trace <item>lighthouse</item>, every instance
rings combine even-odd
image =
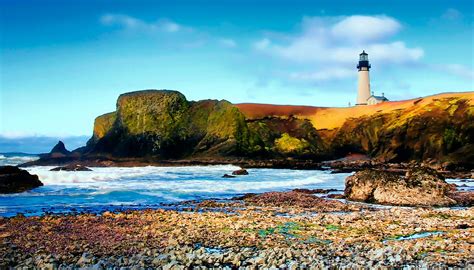
[[[356,105],[367,105],[368,100],[371,96],[370,83],[369,74],[369,70],[371,67],[368,60],[368,55],[364,50],[359,56],[359,62],[357,66],[358,72],[358,93]]]

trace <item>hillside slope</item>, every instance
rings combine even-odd
[[[235,104],[248,119],[260,119],[268,117],[284,117],[290,115],[299,119],[309,120],[316,129],[326,145],[328,152],[338,158],[354,152],[367,154],[382,161],[398,162],[412,160],[437,162],[472,168],[474,161],[474,92],[464,92],[462,93],[445,93],[417,99],[389,102],[368,106],[357,106],[345,108],[335,108],[257,104]]]

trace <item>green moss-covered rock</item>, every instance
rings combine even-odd
[[[307,152],[310,145],[305,139],[299,139],[291,136],[287,133],[284,133],[281,137],[275,140],[275,147],[280,151],[283,153],[290,154],[303,154],[306,150]]]
[[[191,156],[220,156],[247,155],[253,146],[249,138],[250,133],[244,116],[237,108],[227,101],[207,100],[195,102],[189,102],[180,92],[167,90],[146,90],[123,94],[117,99],[117,112],[97,117],[94,129],[94,136],[91,145],[91,153],[103,153],[118,156],[131,156],[135,157],[146,156],[161,158],[181,158]]]
[[[310,121],[290,116],[291,117],[268,117],[261,119],[253,120],[249,120],[248,124],[250,132],[249,136],[253,146],[260,151],[272,156],[288,156],[306,158],[321,159],[326,156],[327,150],[321,138],[316,130],[313,126]]]
[[[148,90],[123,94],[118,98],[117,105],[118,125],[131,135],[155,134],[164,140],[179,136],[184,136],[185,129],[183,124],[186,122],[189,104],[184,95],[177,91],[164,90],[160,91]]]
[[[164,90],[146,90],[123,94],[118,99],[116,112],[103,115],[96,119],[94,129],[94,135],[89,144],[88,152],[98,154],[110,154],[115,156],[168,158],[205,157],[279,157],[290,156],[313,157],[324,152],[320,146],[321,142],[317,132],[308,120],[290,117],[247,120],[237,107],[225,100],[206,100],[189,102],[182,94],[176,91]]]
[[[96,118],[94,124],[93,136],[94,140],[98,140],[105,136],[111,129],[116,119],[116,115],[115,111],[110,113],[104,114]]]

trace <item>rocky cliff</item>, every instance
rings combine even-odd
[[[117,100],[116,111],[99,116],[95,120],[93,136],[82,151],[82,157],[106,156],[115,158],[128,157],[161,160],[191,159],[195,160],[244,158],[249,159],[302,159],[317,161],[343,157],[352,153],[364,154],[383,162],[424,161],[468,168],[474,168],[474,92],[445,94],[412,100],[346,108],[327,108],[304,106],[284,106],[260,104],[232,104],[224,100],[189,101],[180,92],[167,90],[145,90],[123,94]]]
[[[315,129],[308,120],[291,117],[265,118],[257,120],[247,120],[238,108],[227,101],[205,100],[195,102],[189,101],[179,92],[167,90],[146,90],[123,94],[118,98],[116,111],[97,117],[95,121],[93,138],[88,142],[87,155],[100,154],[108,154],[119,157],[153,157],[165,159],[196,158],[241,157],[284,157],[288,156],[309,157],[322,153],[321,142]]]
[[[474,107],[468,99],[457,97],[447,97],[438,99],[434,98],[431,102],[418,106],[416,105],[423,99],[413,100],[413,106],[405,109],[399,109],[388,112],[379,112],[372,115],[348,119],[335,133],[331,143],[331,148],[337,155],[343,155],[349,152],[359,152],[366,153],[383,161],[399,162],[408,160],[429,161],[437,161],[442,163],[465,166],[472,166],[474,159]]]
[[[432,163],[443,164],[445,168],[463,167],[467,169],[474,169],[474,92],[448,93],[410,100],[383,103],[370,106],[358,106],[346,108],[328,108],[304,106],[286,106],[259,104],[236,104],[249,121],[268,117],[283,117],[287,114],[297,118],[309,120],[316,129],[316,133],[322,143],[320,147],[327,151],[327,155],[336,158],[343,157],[352,153],[360,153],[365,154],[381,162],[402,162],[414,160]]]

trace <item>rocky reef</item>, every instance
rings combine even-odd
[[[373,161],[381,163],[414,161],[427,163],[445,170],[457,169],[467,171],[474,168],[474,93],[469,92],[437,95],[419,99],[396,102],[388,102],[371,106],[359,106],[347,108],[327,108],[304,106],[284,106],[260,104],[233,104],[224,100],[189,101],[179,91],[165,90],[143,90],[120,95],[117,101],[116,111],[99,116],[95,119],[93,135],[86,146],[69,153],[64,146],[58,145],[56,152],[45,155],[33,164],[62,164],[76,160],[88,161],[95,160],[98,165],[106,165],[103,160],[125,161],[152,163],[182,161],[220,163],[238,163],[245,161],[247,166],[268,167],[272,164],[260,164],[265,162],[291,165],[309,161],[304,167],[316,168],[315,163],[325,160],[341,158],[356,154],[366,156]]]

